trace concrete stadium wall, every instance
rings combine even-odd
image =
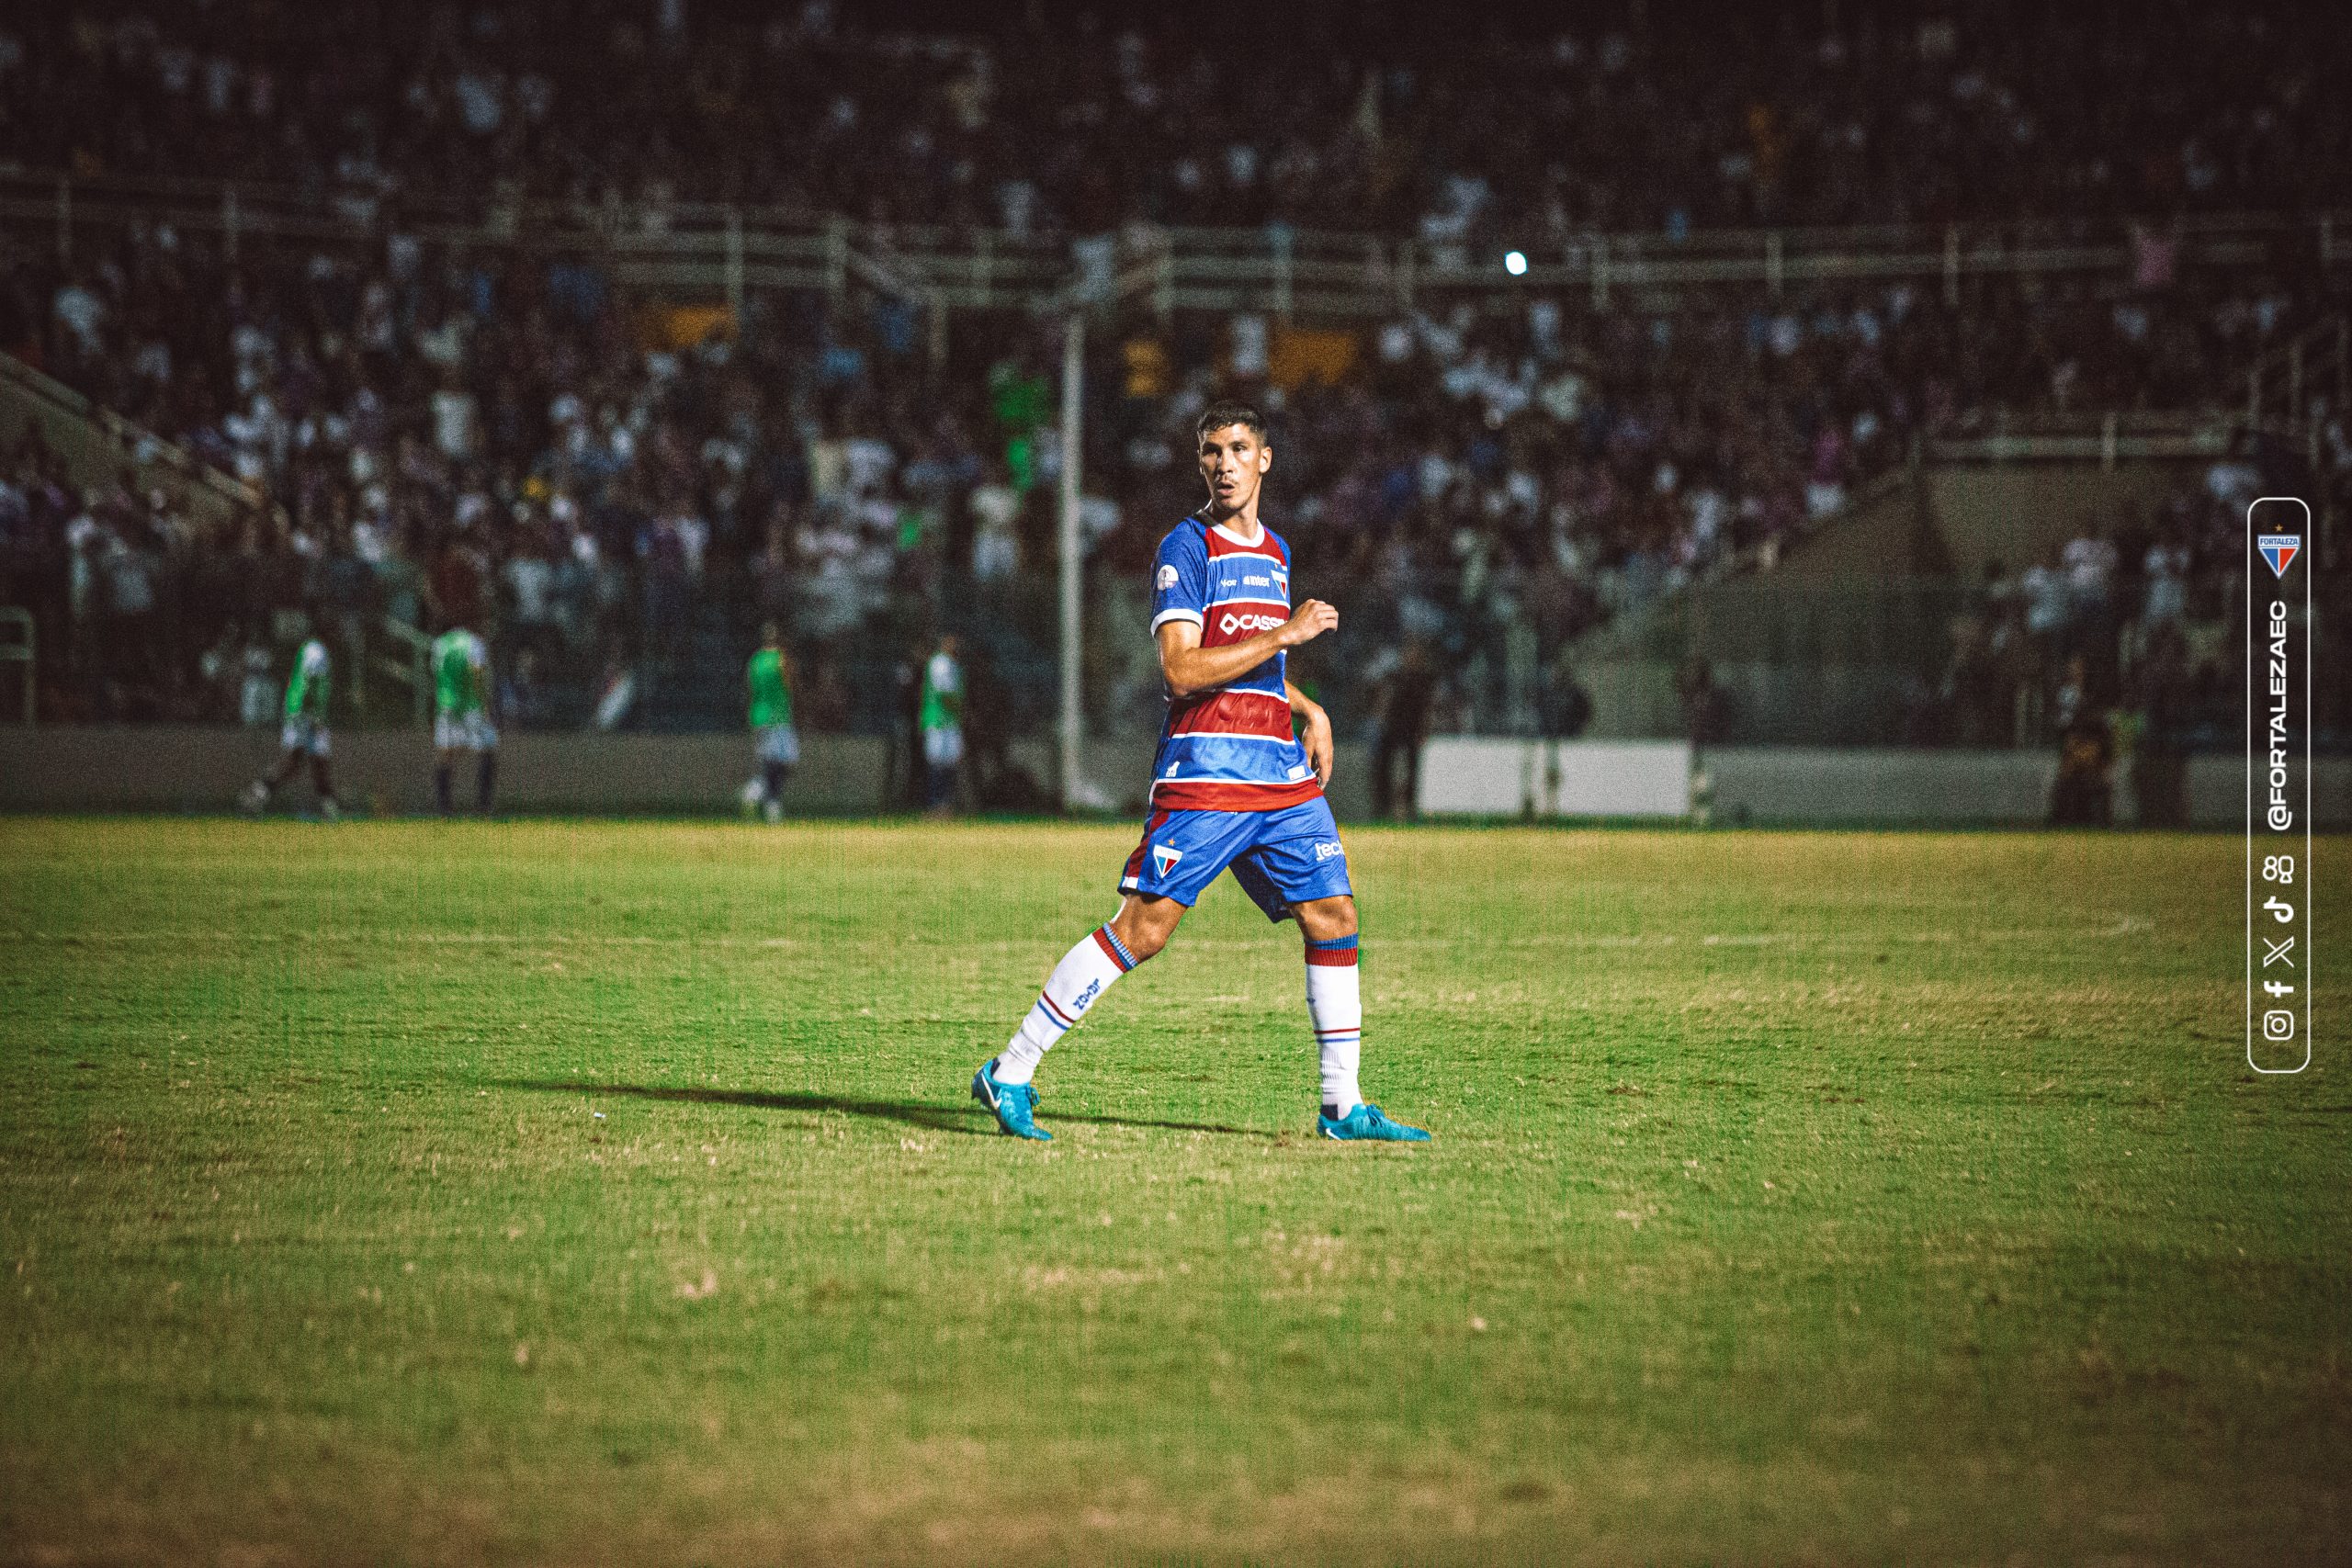
[[[1942,465],[1929,469],[1928,508],[1955,570],[1971,582],[1979,578],[1987,560],[2000,560],[2012,573],[2040,559],[2054,559],[2056,551],[2091,525],[2112,528],[2120,512],[2152,511],[2184,476],[2202,469],[2203,461],[2141,460],[2105,469],[2091,462]]]
[[[1988,560],[2000,560],[2012,571],[2053,556],[2064,544],[2084,532],[2086,521],[2111,526],[2120,512],[2154,507],[2183,477],[2199,472],[2205,460],[2139,458],[2104,468],[2094,459],[1928,464],[1912,480],[1875,495],[1789,547],[1775,575],[1792,579],[1879,579],[1954,572],[1973,582]]]
[[[1847,511],[1789,544],[1771,576],[1807,580],[1876,580],[1893,577],[1928,577],[1950,573],[1952,565],[1944,539],[1935,527],[1924,469],[1910,469],[1890,487],[1865,494]]]
[[[161,726],[50,728],[0,731],[0,808],[220,811],[277,757],[276,729]],[[509,733],[500,751],[500,804],[524,809],[709,810],[731,807],[753,765],[749,743],[734,736],[539,735]],[[433,753],[424,730],[346,730],[334,733],[333,763],[338,794],[353,805],[382,812],[415,812],[431,808]],[[857,738],[812,738],[786,795],[796,810],[875,810],[883,756],[882,742]],[[457,788],[460,803],[471,799],[471,770],[461,765]],[[309,799],[305,778],[288,792],[297,803]]]
[[[2041,821],[2055,760],[2044,752],[1736,747],[1709,749],[1702,760],[1713,822],[1984,825]],[[0,728],[0,810],[223,811],[276,755],[275,730],[165,727]],[[1428,815],[1680,818],[1689,812],[1690,749],[1682,742],[1540,741],[1501,738],[1436,738],[1427,744],[1419,801]],[[523,810],[729,812],[752,766],[749,741],[739,736],[514,735],[502,748],[501,805]],[[351,731],[335,736],[336,783],[345,800],[379,812],[418,813],[431,807],[431,750],[422,731]],[[872,814],[880,810],[885,746],[877,738],[809,736],[786,798],[796,814]],[[2191,822],[2211,829],[2243,823],[2245,773],[2234,757],[2192,758],[2186,783]],[[1148,778],[1151,741],[1137,739],[1091,745],[1084,770],[1115,812],[1137,814]],[[2318,827],[2352,828],[2352,758],[2318,761],[2312,792]],[[1359,821],[1368,814],[1368,751],[1343,744],[1330,794],[1340,818]],[[1051,747],[1023,742],[1013,757],[1044,783],[1053,779]],[[2118,819],[2130,820],[2130,790],[2118,778]],[[460,771],[459,802],[470,799],[471,779]],[[297,804],[308,800],[306,780],[290,793]]]
[[[1702,761],[1711,795],[1710,819],[1717,823],[1917,822],[1956,825],[2037,821],[2045,818],[2055,754],[2035,751],[1917,752],[1776,748],[1710,748]]]
[[[1998,825],[2041,822],[2045,818],[2057,760],[2053,752],[1758,748],[1710,748],[1701,761],[1710,787],[1712,821],[1719,823]],[[2233,756],[2199,756],[2188,761],[2186,793],[2190,825],[2209,829],[2238,828],[2245,820],[2245,770]],[[2324,829],[2352,826],[2352,759],[2317,759],[2312,782],[2313,825]],[[2129,823],[2134,807],[2129,784],[2119,769],[2113,794],[2118,821]]]
[[[1791,663],[1718,659],[1710,667],[1728,703],[1736,732],[1769,733],[1803,746],[1852,746],[1899,728],[1918,675],[1913,667],[1885,663]],[[1688,725],[1676,687],[1677,664],[1665,660],[1620,660],[1578,667],[1576,674],[1594,698],[1594,716],[1585,733],[1594,739],[1667,739],[1687,731]]]
[[[223,811],[277,756],[277,730],[208,727],[0,727],[0,810]],[[523,811],[731,811],[753,764],[749,738],[736,735],[508,734],[501,750],[498,797],[501,806]],[[416,813],[432,807],[432,751],[423,730],[347,730],[334,735],[334,784],[345,801],[377,812]],[[871,814],[881,810],[886,746],[876,737],[805,736],[802,762],[787,787],[786,804],[796,814]],[[1153,741],[1146,739],[1090,745],[1082,770],[1115,809],[1136,814],[1148,786]],[[1331,793],[1335,812],[1360,816],[1368,805],[1368,754],[1363,747],[1341,746]],[[1052,747],[1033,741],[1014,746],[1012,758],[1049,787],[1056,774]],[[471,799],[471,771],[461,764],[457,784],[460,805]],[[305,778],[287,796],[298,805],[309,799]]]
[[[1417,803],[1423,815],[1567,817],[1679,818],[1689,811],[1691,747],[1685,741],[1551,740],[1509,738],[1444,737],[1425,743]]]
[[[1703,793],[1712,823],[1985,826],[2043,822],[2057,761],[2054,752],[1758,747],[1711,748],[1696,760],[1681,742],[1548,741],[1503,738],[1442,738],[1430,740],[1424,757],[1419,803],[1424,815],[1682,818],[1690,815],[1693,795]],[[2210,829],[2235,828],[2244,822],[2245,778],[2237,758],[2208,755],[2188,761],[2186,793],[2190,825]],[[2312,791],[2315,826],[2327,829],[2352,826],[2352,758],[2317,761]],[[2119,772],[2113,793],[2117,821],[2129,825],[2135,811],[2129,781]]]

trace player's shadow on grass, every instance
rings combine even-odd
[[[980,1136],[1000,1136],[992,1116],[977,1103],[967,1107],[856,1099],[817,1094],[540,1079],[537,1080],[494,1080],[492,1087],[526,1091],[627,1097],[656,1100],[743,1106],[757,1109],[813,1112],[832,1111],[899,1122],[936,1131]],[[1215,1134],[1272,1140],[1275,1134],[1233,1125],[1080,1113],[1047,1112],[1043,1116],[1048,1127],[1055,1122]]]

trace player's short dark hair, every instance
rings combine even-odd
[[[1204,411],[1196,423],[1195,435],[1196,441],[1214,431],[1238,424],[1248,427],[1262,446],[1266,441],[1267,426],[1264,418],[1253,405],[1232,400],[1221,400],[1212,403]]]

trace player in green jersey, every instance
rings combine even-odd
[[[962,724],[964,681],[956,635],[943,635],[933,656],[925,662],[918,720],[926,771],[926,806],[933,814],[944,814],[954,804],[957,773],[965,754]]]
[[[771,824],[782,818],[781,794],[789,774],[799,760],[799,745],[794,723],[791,660],[783,648],[779,626],[772,621],[763,625],[761,647],[752,656],[747,666],[748,723],[753,734],[760,773],[747,784],[744,797],[747,810],[756,804]]]
[[[242,801],[248,813],[257,815],[266,808],[276,789],[290,781],[307,758],[322,818],[332,821],[339,816],[339,805],[330,779],[331,736],[325,721],[331,678],[331,660],[324,643],[314,637],[305,641],[297,654],[285,691],[280,758],[271,773],[251,783]]]
[[[453,813],[453,768],[457,751],[470,750],[477,757],[477,811],[487,816],[492,808],[499,737],[489,717],[491,671],[483,639],[469,629],[452,626],[434,640],[429,656],[435,688],[435,794],[437,808],[445,817]]]

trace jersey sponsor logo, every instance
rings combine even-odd
[[[1179,571],[1174,564],[1164,564],[1159,567],[1155,580],[1157,590],[1163,592],[1173,589],[1179,581]]]
[[[1247,612],[1241,613],[1227,612],[1217,621],[1220,631],[1227,635],[1246,634],[1273,629],[1284,624],[1284,617],[1270,614]]]
[[[1292,765],[1288,771],[1288,776],[1293,782],[1306,777],[1308,772],[1307,768],[1304,763]]]
[[[1271,578],[1261,575],[1245,575],[1241,580],[1243,585],[1252,587],[1264,587],[1271,586]]]
[[[1327,841],[1315,844],[1315,858],[1318,863],[1344,856],[1344,850],[1338,841]]]
[[[1162,844],[1153,846],[1152,852],[1157,875],[1164,879],[1169,874],[1170,868],[1182,859],[1183,852],[1170,846]]]

